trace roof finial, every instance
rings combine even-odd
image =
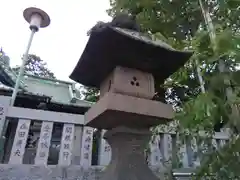
[[[0,56],[1,60],[4,64],[5,65],[9,66],[10,64],[10,59],[5,53],[3,50],[2,46],[0,49]]]
[[[0,49],[0,56],[2,56],[6,53],[3,52],[2,46]]]

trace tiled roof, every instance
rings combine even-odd
[[[7,86],[0,82],[0,89],[3,89],[8,91],[12,91],[14,89],[11,87]]]
[[[26,87],[25,87],[27,91],[37,93],[51,97],[51,102],[60,103],[66,105],[73,105],[77,106],[90,107],[92,103],[80,99],[80,91],[75,88],[75,84],[74,83],[58,80],[46,78],[43,78],[27,74],[26,73],[23,79],[24,84],[26,84]]]
[[[35,93],[30,92],[20,89],[19,89],[18,93],[20,93],[22,95],[26,95],[41,97],[49,99],[52,98],[45,95],[42,94],[42,95]],[[6,92],[11,93],[12,93],[14,88],[8,86],[3,84],[3,83],[0,82],[0,91],[2,91],[6,93]]]
[[[89,107],[93,104],[91,102],[85,101],[80,99],[80,91],[75,88],[75,84],[73,83],[59,80],[44,78],[27,74],[25,74],[20,84],[20,89],[26,93],[24,94],[30,94],[40,96],[51,97],[51,102],[53,102],[59,104],[76,106],[85,107]],[[17,79],[17,75],[13,72],[13,70],[2,62],[0,60],[0,89],[10,91],[12,91],[16,80]]]
[[[2,71],[0,72],[4,74],[1,74],[2,76],[5,75],[4,77],[6,78],[6,81],[8,81],[8,84],[13,87],[17,78],[17,76],[13,70],[7,65],[5,65],[1,60],[0,63],[0,68]],[[20,88],[24,89],[25,83],[24,85],[23,81],[20,81]]]

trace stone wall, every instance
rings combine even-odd
[[[17,165],[1,164],[0,167],[0,180],[98,180],[101,175],[101,172],[104,168],[100,166],[91,167],[87,169],[85,169],[80,166],[74,166],[74,165],[66,167],[54,166],[48,166],[26,165]],[[156,175],[159,174],[157,169],[152,168]]]

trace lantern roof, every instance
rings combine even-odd
[[[73,80],[87,86],[99,88],[104,79],[111,73],[116,66],[121,66],[135,69],[150,73],[152,73],[156,81],[161,83],[172,74],[185,64],[186,61],[192,56],[193,52],[180,51],[176,50],[169,45],[159,40],[154,41],[149,37],[140,32],[137,32],[132,30],[109,26],[107,26],[100,31],[92,32],[83,53],[80,58],[70,77]]]

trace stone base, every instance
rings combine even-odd
[[[139,130],[122,127],[119,127],[112,130],[107,131],[105,134],[105,138],[111,146],[112,152],[112,158],[109,165],[108,165],[99,180],[156,180],[158,179],[149,168],[147,163],[145,159],[144,150],[148,143],[151,136],[150,131],[145,129]]]
[[[91,107],[85,115],[85,124],[88,126],[101,129],[111,129],[120,126],[132,127],[137,128],[149,128],[156,125],[168,123],[172,120],[174,115],[173,110],[171,106],[158,101],[155,101],[136,97],[113,93],[108,92],[95,104]]]
[[[45,165],[29,165],[23,164],[19,165],[1,164],[0,165],[0,180],[99,180],[99,179],[104,171],[105,167],[99,166],[92,166],[88,168],[84,168],[81,166],[77,166],[73,165],[65,167],[61,166],[53,165],[43,166]],[[163,176],[163,174],[160,170],[159,167],[150,167],[156,176],[160,177],[159,178]],[[178,172],[182,173],[184,172],[190,174],[194,172],[196,170],[192,169],[179,169],[181,170],[176,170],[173,172],[178,173]],[[191,176],[182,177],[185,179],[183,180],[189,180],[193,178]],[[175,176],[176,178],[177,180],[177,176]]]

